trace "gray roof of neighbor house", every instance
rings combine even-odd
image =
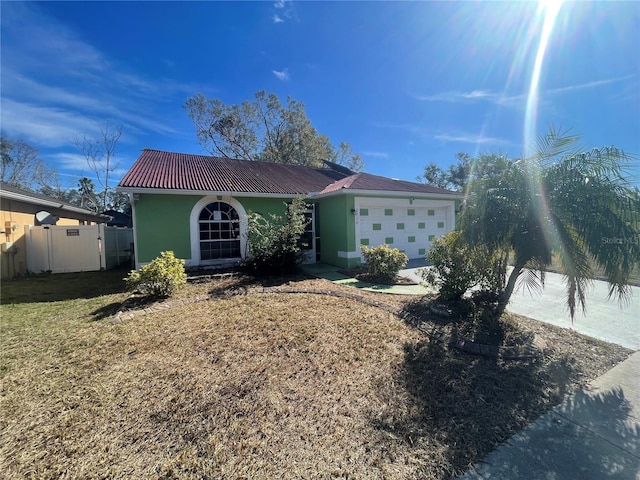
[[[458,193],[424,184],[397,180],[365,173],[355,173],[342,166],[324,161],[326,168],[322,168],[233,159],[210,156],[167,152],[149,149],[144,149],[141,155],[120,182],[118,188],[125,191],[164,190],[294,195],[325,194],[355,190],[405,192],[420,194],[441,194],[458,196]]]
[[[107,215],[103,215],[77,206],[65,201],[61,200],[35,192],[26,190],[0,181],[0,199],[21,202],[24,204],[30,204],[60,216],[101,223],[107,222],[111,217]]]

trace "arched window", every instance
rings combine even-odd
[[[219,201],[211,203],[204,207],[199,216],[200,256],[200,261],[234,258],[239,258],[241,255],[240,238],[240,225],[239,216],[236,210],[230,205],[224,202]]]

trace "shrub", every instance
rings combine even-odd
[[[309,220],[304,216],[307,206],[302,198],[296,198],[291,203],[286,205],[286,217],[270,214],[268,219],[258,214],[253,212],[248,215],[248,228],[247,232],[250,251],[250,257],[243,263],[248,269],[260,274],[281,274],[294,272],[304,258],[304,254],[302,238]]]
[[[388,281],[393,281],[398,273],[408,262],[408,257],[397,248],[391,248],[386,244],[370,248],[363,245],[361,247],[365,262],[367,271],[367,275],[373,278]]]
[[[143,294],[150,296],[165,297],[170,295],[175,291],[185,285],[187,276],[184,269],[185,260],[176,258],[172,251],[163,251],[159,256],[146,265],[137,270],[132,270],[125,279],[127,287],[131,290],[137,290]]]
[[[427,258],[433,268],[423,270],[422,276],[426,283],[439,288],[439,296],[442,301],[459,301],[469,289],[478,286],[488,295],[492,292],[498,292],[502,286],[503,279],[500,266],[506,263],[506,257],[490,255],[485,248],[467,245],[463,240],[460,231],[453,231],[442,237],[435,239],[428,253]]]

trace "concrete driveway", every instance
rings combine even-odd
[[[594,281],[586,296],[586,313],[578,309],[573,325],[566,304],[566,287],[561,274],[547,273],[545,280],[545,288],[540,292],[529,292],[521,290],[513,294],[508,308],[511,312],[562,327],[575,329],[577,332],[623,346],[635,350],[640,350],[640,287],[631,287],[632,295],[628,304],[620,305],[614,298],[608,299],[609,286],[605,281]]]
[[[565,328],[573,329],[582,334],[621,345],[634,350],[640,350],[640,287],[631,287],[632,295],[630,301],[624,305],[620,305],[614,298],[608,299],[608,284],[603,281],[594,281],[586,296],[586,313],[578,309],[573,325],[566,304],[566,288],[561,274],[546,273],[544,290],[530,292],[525,289],[516,290],[512,296],[508,310],[514,313]],[[411,260],[399,274],[418,282],[422,281],[420,270],[428,268],[426,260]]]

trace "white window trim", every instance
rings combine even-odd
[[[229,204],[235,209],[239,216],[240,234],[240,251],[241,255],[240,259],[244,259],[246,255],[247,239],[247,232],[248,224],[246,211],[240,202],[236,199],[230,196],[211,195],[201,198],[194,206],[190,215],[191,264],[191,266],[200,265],[209,265],[228,261],[233,259],[220,259],[201,261],[200,243],[199,218],[201,212],[208,204],[216,202],[223,202]]]

